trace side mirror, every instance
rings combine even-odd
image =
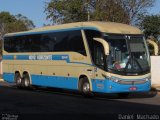
[[[101,38],[94,38],[92,39],[102,44],[104,48],[105,55],[109,55],[109,46],[108,42]]]
[[[154,55],[156,55],[157,57],[158,53],[158,49],[159,49],[157,44],[153,41],[150,39],[149,40],[148,38],[147,43],[154,47]]]

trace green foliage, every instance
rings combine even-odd
[[[45,11],[47,15],[47,19],[50,19],[53,23],[54,24],[65,23],[74,22],[87,21],[88,19],[88,12],[90,15],[90,20],[109,21],[123,22],[125,23],[129,22],[127,20],[128,16],[123,12],[125,12],[122,8],[122,7],[117,4],[112,0],[73,0],[52,0],[48,3],[46,3],[46,6]],[[121,15],[125,15],[125,19],[122,19]],[[110,9],[113,7],[114,7],[114,9]],[[114,13],[116,14],[113,14]]]
[[[138,20],[138,16],[139,14],[143,15],[146,13],[146,9],[153,6],[153,3],[156,1],[154,0],[51,0],[50,2],[46,3],[45,10],[46,15],[47,13],[47,19],[50,19],[53,24],[57,24],[73,22],[86,21],[87,21],[88,18],[92,21],[96,20],[101,21],[108,21],[124,23],[130,24],[134,24]],[[89,13],[90,17],[88,17],[88,13]]]
[[[155,0],[117,0],[118,2],[122,7],[129,17],[129,22],[130,24],[134,24],[134,25],[138,24],[138,22],[142,19],[138,16],[141,15],[146,15],[147,13],[148,8],[150,8],[154,6]]]
[[[20,14],[16,15],[15,16],[18,22],[20,22],[22,26],[23,25],[27,30],[33,29],[35,26],[33,22],[26,17]]]
[[[141,26],[139,27],[143,30],[146,37],[147,38],[148,38],[154,41],[159,47],[160,49],[160,44],[158,40],[158,38],[160,35],[160,15],[148,15],[144,16],[140,16],[142,17],[142,21],[141,21],[139,26]],[[152,53],[154,53],[154,49],[153,46],[149,45],[149,49],[151,53],[151,55],[155,55]],[[159,48],[159,52],[160,54],[160,50]]]
[[[83,21],[87,20],[87,15],[85,11],[85,9],[83,5],[83,1],[81,0],[52,0],[49,4],[48,2],[45,10],[45,11],[47,14],[47,19],[52,19],[50,20],[54,22],[54,24],[62,23],[71,22],[75,21],[73,22]]]
[[[23,31],[31,29],[35,27],[32,21],[27,18],[28,17],[23,16],[20,14],[13,16],[15,15],[12,15],[8,12],[1,12],[0,15],[0,33],[5,34],[5,33],[16,32]]]
[[[146,15],[148,16],[144,16],[141,22],[140,26],[142,29],[143,31],[144,29],[144,32],[147,38],[149,36],[154,36],[156,39],[160,34],[160,15]]]
[[[129,15],[127,13],[120,4],[118,0],[101,0],[97,1],[94,8],[95,8],[93,15],[93,20],[104,21],[108,21],[117,22],[129,24]]]

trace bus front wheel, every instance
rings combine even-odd
[[[93,95],[93,94],[90,89],[90,84],[87,77],[82,78],[80,80],[80,85],[81,83],[80,88],[80,90],[83,96],[88,97],[92,97]]]

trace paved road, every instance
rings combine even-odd
[[[42,89],[42,88],[35,90],[21,90],[14,87],[3,82],[0,82],[0,110],[1,116],[0,120],[5,120],[4,118],[8,117],[22,119],[26,118],[27,119],[35,118],[40,117],[37,119],[44,119],[46,120],[50,118],[55,119],[62,119],[71,118],[75,120],[78,119],[84,120],[87,119],[104,119],[109,117],[117,119],[123,119],[126,115],[132,118],[136,119],[138,114],[142,116],[151,114],[147,117],[152,117],[155,115],[160,118],[160,94],[153,91],[149,93],[136,94],[132,94],[126,99],[120,99],[115,95],[97,95],[93,98],[85,98],[78,94],[74,92],[66,91],[58,91],[54,89]]]

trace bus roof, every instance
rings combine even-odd
[[[71,29],[69,30],[74,29],[82,28],[85,29],[91,29],[98,30],[102,32],[116,34],[142,34],[142,31],[136,27],[131,26],[126,24],[110,22],[103,22],[94,21],[90,22],[83,22],[71,23],[58,25],[52,26],[46,26],[41,28],[37,28],[32,30],[22,32],[10,33],[9,33],[4,36],[13,36],[27,34],[37,34],[42,32],[58,30],[58,31],[60,30]]]

